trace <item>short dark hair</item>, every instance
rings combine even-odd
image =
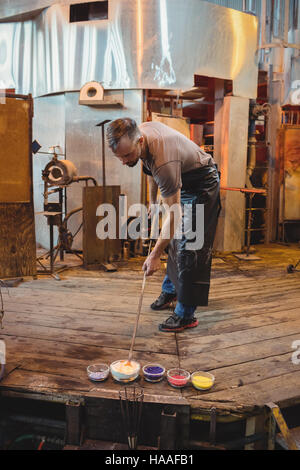
[[[120,118],[115,120],[108,124],[106,132],[106,135],[108,142],[109,147],[114,151],[115,151],[118,145],[120,140],[124,135],[128,135],[129,139],[134,140],[138,140],[141,134],[135,120],[128,118]]]

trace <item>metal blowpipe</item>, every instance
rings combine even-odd
[[[139,300],[138,310],[137,314],[136,319],[134,330],[132,338],[131,345],[128,358],[127,364],[131,362],[133,351],[135,341],[137,330],[139,319],[141,311],[142,304],[144,291],[145,287],[146,279],[146,271],[144,271],[143,281],[142,286],[142,288]],[[151,242],[150,240],[148,256],[150,251]]]
[[[128,358],[127,365],[131,362],[135,341],[139,319],[141,311],[142,304],[144,292],[146,280],[146,271],[144,271],[143,281],[142,286],[141,292],[139,300],[138,308],[135,325],[131,343],[131,345]],[[156,217],[158,217],[159,211],[159,210],[155,213],[155,217],[153,219],[153,223],[151,227],[150,240],[148,250],[148,256],[150,255],[152,242],[152,237],[153,227],[155,227],[156,221]],[[159,197],[158,204],[159,206],[161,202],[161,197]]]

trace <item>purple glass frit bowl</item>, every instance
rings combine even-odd
[[[90,380],[95,381],[102,381],[106,380],[109,374],[109,367],[107,364],[99,363],[97,364],[93,364],[88,366],[87,369],[87,373]]]
[[[165,368],[159,364],[155,363],[151,363],[153,364],[147,364],[142,368],[145,380],[149,381],[150,382],[158,382],[162,380],[164,376],[165,372]]]

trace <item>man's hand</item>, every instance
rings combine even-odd
[[[155,271],[159,270],[161,265],[160,262],[160,257],[153,255],[153,251],[147,258],[144,263],[143,266],[143,271],[146,271],[146,276],[151,276]]]

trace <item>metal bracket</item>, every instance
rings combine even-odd
[[[216,408],[212,407],[210,411],[210,418],[211,416],[210,423],[210,430],[209,437],[210,443],[214,444],[216,441],[216,423],[217,417]]]
[[[81,445],[83,438],[83,434],[82,411],[82,403],[78,400],[68,400],[66,403],[66,424],[65,439],[65,443],[71,445]]]
[[[169,409],[167,408],[162,411],[161,416],[160,432],[159,441],[159,446],[158,446],[160,450],[172,450],[176,449],[177,421],[177,412],[173,409]]]

